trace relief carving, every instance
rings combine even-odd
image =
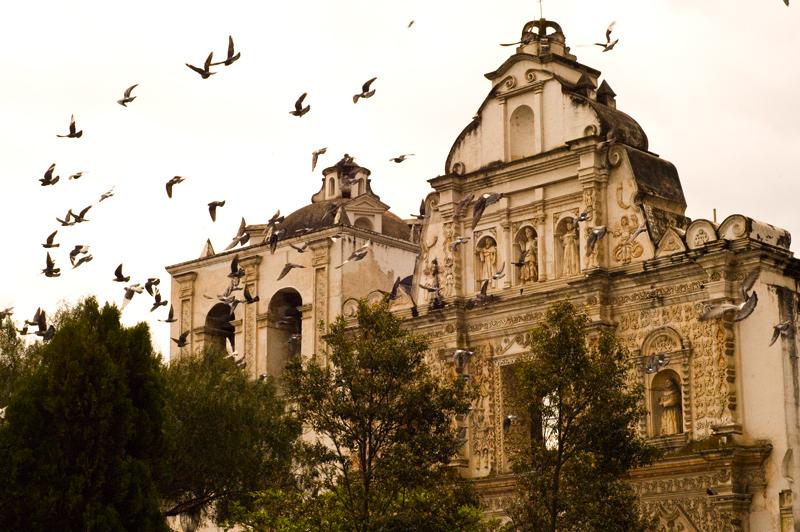
[[[623,264],[629,264],[632,259],[640,257],[643,253],[643,247],[635,241],[631,239],[632,234],[635,232],[639,225],[637,214],[632,214],[628,215],[623,215],[618,222],[616,222],[611,234],[620,241],[613,247],[613,256],[616,262]]]

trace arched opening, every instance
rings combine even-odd
[[[474,267],[476,286],[476,290],[480,290],[481,285],[483,280],[490,279],[489,288],[497,288],[497,281],[491,279],[498,269],[501,263],[498,254],[497,243],[495,239],[489,236],[484,236],[477,241],[475,249],[475,262]]]
[[[532,226],[526,225],[519,229],[514,240],[514,244],[516,255],[513,259],[518,263],[522,262],[522,266],[514,267],[515,283],[524,284],[538,281],[539,277],[538,266],[538,235],[536,231]]]
[[[558,222],[554,236],[554,249],[556,277],[561,278],[571,277],[580,273],[579,243],[577,225],[572,217],[566,217]]]
[[[267,374],[276,377],[281,375],[290,358],[300,354],[302,342],[302,317],[300,309],[302,305],[302,299],[299,293],[291,288],[286,288],[276,292],[270,301],[268,309],[269,323],[267,337],[266,370]]]
[[[364,217],[360,217],[355,220],[354,227],[371,231],[374,231],[373,225],[372,221],[368,218]]]
[[[668,436],[683,433],[682,396],[682,390],[679,377],[676,372],[670,369],[666,369],[656,374],[650,384],[650,410],[652,417],[653,437]]]
[[[214,347],[224,352],[226,349],[226,340],[231,346],[231,350],[235,350],[235,326],[231,323],[235,318],[230,306],[224,303],[217,303],[211,308],[206,317],[204,329],[204,341],[206,346]]]
[[[334,197],[335,195],[335,181],[333,177],[330,177],[328,181],[328,197],[329,199]]]
[[[534,115],[532,109],[526,105],[521,105],[515,109],[510,118],[509,128],[510,144],[510,155],[512,160],[521,158],[533,155],[534,149]]]

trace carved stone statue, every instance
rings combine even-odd
[[[682,432],[682,428],[681,415],[682,411],[681,404],[681,393],[679,385],[671,378],[666,379],[666,388],[661,394],[658,400],[658,404],[662,409],[660,416],[660,435],[672,435]]]
[[[497,249],[495,241],[490,238],[486,238],[483,245],[476,250],[480,263],[481,263],[480,280],[491,279],[497,268]],[[495,287],[496,282],[492,281],[490,286]]]
[[[612,232],[613,236],[619,240],[613,251],[613,254],[616,261],[625,264],[630,263],[632,258],[637,258],[641,256],[643,252],[642,246],[630,238],[638,226],[638,218],[635,214],[631,214],[630,219],[624,214]]]
[[[563,257],[562,276],[565,277],[578,274],[580,270],[579,261],[578,236],[573,219],[567,219],[565,223],[565,233],[561,236],[561,240],[563,247]]]
[[[520,278],[523,283],[534,282],[538,280],[537,248],[538,242],[534,230],[530,227],[524,227],[524,236],[518,244],[520,248],[521,252],[525,253],[522,266],[520,272]]]

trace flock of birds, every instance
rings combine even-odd
[[[238,304],[253,304],[259,299],[238,285],[244,271],[238,266],[238,255],[231,263],[231,282],[224,292],[215,297],[230,306],[232,313]],[[158,291],[160,279],[150,276],[145,283],[133,283],[124,287],[121,310],[137,295],[146,291],[153,299],[151,312],[169,304]],[[503,193],[487,192],[476,197],[472,194],[462,199],[457,205],[456,216],[463,217],[473,200],[472,230],[477,226],[486,208],[503,198]],[[210,51],[201,68],[186,62],[187,67],[205,80],[216,74],[212,67],[229,67],[241,58],[241,53],[236,51],[233,38],[229,36],[226,58],[214,63],[214,53]],[[723,304],[712,307],[701,319],[713,319],[732,309],[736,322],[750,315],[758,300],[754,292],[739,304]],[[52,325],[47,325],[45,313],[40,307],[31,321],[26,320],[18,330],[22,334],[34,334],[47,341],[55,331]],[[114,195],[113,188],[101,195],[97,201],[75,212],[70,208],[64,217],[56,219],[63,228],[90,221],[86,215],[95,206]],[[445,306],[439,281],[438,263],[433,260],[432,285],[420,284],[422,289],[432,294],[431,310],[439,310]],[[280,239],[296,235],[286,235],[280,224],[284,220],[279,211],[269,220],[266,240],[273,254]],[[43,246],[47,251],[43,273],[47,277],[60,277],[61,271],[48,251],[61,246],[56,241],[57,229],[47,237]],[[484,304],[494,301],[498,297],[487,293],[491,282],[504,277],[505,263],[488,279],[483,279],[478,294],[467,305]],[[93,260],[87,244],[76,244],[69,253],[69,259],[73,270]],[[604,226],[587,228],[586,255],[592,255],[598,242],[604,238],[609,230]],[[411,297],[412,276],[398,277],[387,297],[394,300],[401,290]],[[357,104],[359,100],[372,98],[377,92],[373,85],[378,79],[376,75],[364,82],[360,91],[352,96],[353,103]],[[243,218],[239,228],[226,250],[249,243],[250,238]],[[299,118],[310,112],[312,106],[304,102],[309,93],[305,92],[298,97],[290,114]],[[605,52],[613,50],[620,40],[611,38],[616,23],[611,21],[606,30],[604,43],[594,43]],[[58,138],[79,139],[84,135],[72,114],[66,134],[57,134]],[[55,173],[56,163],[48,167],[40,181],[41,186],[55,186],[61,177]],[[372,248],[370,241],[355,250],[338,268],[350,262],[362,260]],[[126,108],[137,99],[133,92],[138,87],[138,82],[126,88],[117,103]],[[174,187],[187,179],[182,176],[173,176],[165,185],[168,198],[172,199]],[[209,216],[214,223],[218,208],[224,207],[225,200],[215,200],[208,203]],[[114,273],[113,282],[128,283],[131,277],[122,273],[123,264],[119,264]],[[312,171],[316,168],[319,158],[327,152],[327,146],[313,151],[311,155]],[[775,334],[770,345],[791,328],[791,324],[781,324],[775,327]],[[282,279],[294,269],[304,266],[287,261],[278,278]],[[455,252],[460,245],[469,241],[469,237],[455,236],[450,248]],[[172,340],[180,347],[187,345],[188,330]],[[391,162],[400,164],[415,154],[407,153],[389,158]],[[528,34],[520,41],[501,46],[528,44],[535,34]],[[518,260],[510,264],[519,268],[523,267],[526,252],[522,252]],[[177,321],[170,305],[167,318],[159,321],[170,323]],[[590,214],[583,211],[576,220],[578,224],[589,221]],[[647,229],[644,222],[631,236],[631,241]],[[0,320],[13,314],[13,306],[0,312]],[[69,175],[68,180],[79,180],[85,173],[79,171]],[[290,244],[299,254],[305,250],[306,244]],[[418,315],[417,306],[412,298],[412,315]],[[238,290],[243,290],[242,299],[238,299],[234,294]],[[418,217],[424,217],[424,201]],[[28,332],[28,325],[37,327],[36,331]],[[412,19],[408,24],[409,29],[415,23]],[[790,0],[783,0],[788,7]]]

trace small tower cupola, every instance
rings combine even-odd
[[[564,33],[558,23],[541,18],[541,19],[528,22],[523,28],[520,41],[520,45],[517,49],[517,53],[525,53],[541,57],[552,54],[565,57],[573,61],[578,58],[574,55],[569,53],[569,48],[566,44]]]
[[[611,88],[609,84],[605,80],[601,82],[601,83],[597,91],[596,96],[597,102],[612,108],[616,109],[616,105],[615,98],[616,94]]]
[[[338,199],[352,199],[364,194],[372,194],[369,177],[371,173],[369,169],[359,166],[350,155],[344,154],[343,158],[333,166],[323,170],[323,188],[311,198],[313,203]]]

